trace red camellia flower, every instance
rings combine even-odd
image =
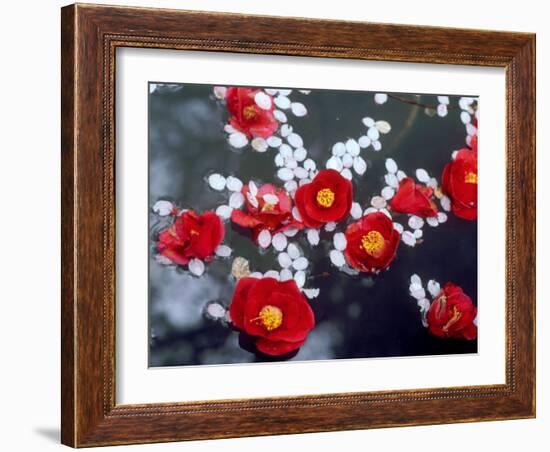
[[[400,241],[400,235],[394,228],[393,223],[384,213],[376,212],[365,216],[356,222],[349,225],[345,233],[347,244],[344,252],[347,262],[354,268],[363,272],[373,272],[386,268],[393,259]]]
[[[179,265],[186,265],[191,259],[196,258],[203,260],[210,260],[216,249],[222,241],[224,236],[224,227],[219,217],[214,212],[208,211],[200,215],[191,210],[189,210],[178,216],[173,224],[168,228],[160,233],[157,244],[157,251],[162,255]]]
[[[227,108],[231,115],[230,124],[236,129],[246,134],[248,138],[255,137],[267,138],[273,135],[280,125],[273,114],[274,107],[273,98],[263,91],[258,89],[229,87],[226,93],[226,100]],[[258,93],[265,101],[265,106],[270,105],[266,108],[262,108],[257,104],[256,99]]]
[[[437,215],[438,211],[433,199],[433,190],[429,187],[415,183],[412,178],[408,177],[401,180],[397,192],[391,200],[390,205],[392,210],[399,213],[412,214],[422,217],[432,217]]]
[[[236,328],[256,338],[256,348],[261,352],[268,355],[282,355],[295,350],[302,346],[308,334],[315,325],[314,315],[309,304],[293,280],[281,282],[273,278],[259,278],[246,277],[240,279],[236,287],[230,309],[231,321]]]
[[[278,188],[271,184],[264,184],[253,194],[250,189],[250,184],[243,186],[242,192],[245,197],[245,204],[246,212],[236,209],[232,210],[231,220],[240,226],[252,229],[254,241],[262,230],[267,229],[273,234],[283,231],[291,227],[300,229],[304,226],[295,220],[292,215],[292,203],[291,199],[285,190]]]
[[[477,338],[477,327],[473,322],[477,314],[477,310],[468,296],[464,293],[460,287],[451,283],[447,283],[431,304],[427,317],[428,326],[430,333],[438,337],[473,340]]]
[[[295,198],[295,203],[304,224],[308,227],[313,228],[317,228],[328,222],[343,220],[349,214],[351,207],[353,195],[352,183],[337,172],[337,171],[330,169],[320,171],[311,182],[302,186],[296,191]]]
[[[473,220],[477,219],[478,176],[477,159],[477,136],[472,139],[472,149],[466,148],[459,150],[454,160],[447,164],[443,170],[442,179],[442,186],[443,190],[450,198],[453,213],[460,218],[468,220]]]

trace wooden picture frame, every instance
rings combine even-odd
[[[493,420],[535,417],[535,34],[319,20],[87,5],[76,4],[62,8],[62,415],[62,443],[76,447],[204,439]],[[501,67],[506,68],[506,198],[506,383],[499,385],[337,394],[202,402],[180,402],[140,405],[116,405],[115,400],[115,154],[115,50],[120,46],[338,58]]]

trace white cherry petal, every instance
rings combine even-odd
[[[248,143],[248,139],[246,135],[241,132],[235,132],[230,134],[228,140],[230,145],[235,148],[241,148],[247,145]]]
[[[350,213],[353,219],[358,219],[362,217],[362,209],[359,203],[353,201]]]
[[[290,193],[295,191],[298,187],[298,185],[296,181],[292,180],[290,181],[285,182],[284,186],[286,191]]]
[[[276,205],[279,203],[279,199],[275,194],[271,193],[267,193],[262,196],[262,198],[266,204]]]
[[[350,154],[354,157],[360,154],[360,147],[357,141],[353,139],[348,139],[345,144],[346,149],[349,154]]]
[[[268,145],[265,139],[260,137],[255,137],[251,142],[251,144],[252,148],[258,152],[262,153],[268,150]]]
[[[259,279],[263,278],[263,274],[259,272],[253,272],[249,275],[247,276],[254,278]]]
[[[384,176],[384,177],[386,184],[390,187],[395,189],[398,187],[399,183],[399,182],[396,175],[391,173],[389,173]]]
[[[208,178],[208,182],[211,188],[218,191],[222,191],[225,187],[226,185],[226,181],[225,177],[221,176],[220,174],[214,173],[215,174],[211,174]]]
[[[287,268],[291,266],[292,264],[292,260],[288,254],[289,253],[283,252],[278,254],[278,261],[279,265],[283,268]]]
[[[472,123],[468,123],[467,125],[466,123],[466,130],[468,135],[474,135],[477,133],[477,129]]]
[[[265,272],[263,276],[268,278],[272,278],[278,280],[280,279],[280,276],[278,271],[274,270],[270,270],[266,272]]]
[[[316,229],[308,229],[307,232],[307,239],[309,243],[313,246],[315,246],[319,244],[320,238],[319,231]]]
[[[271,109],[272,105],[272,99],[269,95],[262,91],[258,91],[260,92],[257,92],[254,98],[256,104],[262,109],[267,110]]]
[[[406,174],[407,173],[402,172],[404,171],[398,170],[396,174],[397,176],[398,181],[400,181],[407,177]]]
[[[377,104],[381,105],[387,102],[388,96],[387,94],[383,93],[376,93],[374,96],[374,100]]]
[[[314,171],[316,168],[316,163],[311,159],[306,159],[303,164],[303,166],[306,170],[310,171]]]
[[[365,161],[362,157],[358,156],[354,159],[353,163],[353,167],[355,171],[358,175],[362,175],[366,172],[367,168],[367,165]]]
[[[400,234],[402,234],[404,230],[403,226],[399,223],[395,222],[393,224],[394,229]]]
[[[293,277],[292,273],[289,269],[285,268],[283,268],[280,273],[280,281],[285,282],[283,281],[287,281],[293,279]]]
[[[249,191],[252,196],[256,197],[258,193],[258,189],[256,184],[251,180],[248,184]]]
[[[307,170],[301,167],[298,167],[294,169],[294,174],[296,178],[301,179],[305,179],[307,178],[309,174]]]
[[[291,133],[287,138],[288,143],[294,147],[294,148],[298,148],[303,147],[303,141],[300,135],[299,135],[295,133]]]
[[[411,284],[414,284],[422,286],[422,282],[421,279],[418,274],[412,274],[410,280]]]
[[[301,254],[299,249],[298,246],[293,243],[290,243],[287,248],[287,252],[292,260],[294,260],[300,257]]]
[[[451,210],[451,201],[449,197],[444,195],[440,200],[440,203],[443,209],[448,212]]]
[[[367,135],[371,140],[372,141],[377,141],[379,138],[380,134],[377,128],[375,127],[370,127],[368,130]]]
[[[421,168],[416,170],[416,177],[420,182],[427,183],[430,179],[429,175],[425,169],[424,169]]]
[[[188,266],[189,271],[193,274],[197,276],[201,276],[204,272],[205,268],[204,262],[200,260],[195,258],[189,261]]]
[[[441,290],[440,285],[437,281],[433,280],[429,280],[427,286],[428,291],[432,296],[434,298],[439,294],[440,290]]]
[[[447,221],[447,217],[448,218],[446,214],[442,212],[439,212],[437,215],[437,219],[439,223],[443,223]]]
[[[437,113],[439,117],[443,117],[447,116],[448,112],[448,109],[446,104],[439,104],[437,108]]]
[[[418,229],[414,230],[413,234],[416,239],[420,239],[423,235],[423,230],[421,229]]]
[[[339,251],[343,251],[345,250],[347,245],[347,241],[344,233],[340,232],[334,234],[333,239],[334,248]]]
[[[299,229],[291,227],[284,230],[283,233],[288,237],[294,237],[299,231]]]
[[[366,148],[371,145],[371,140],[368,136],[364,135],[363,135],[358,139],[358,143],[361,148]]]
[[[294,170],[298,166],[298,162],[292,158],[291,159],[287,159],[285,163],[285,166],[290,169]]]
[[[226,245],[220,245],[216,248],[215,253],[216,255],[220,257],[228,257],[231,255],[232,251],[230,247]]]
[[[267,138],[267,140],[266,141],[269,146],[273,148],[277,148],[281,146],[282,142],[282,140],[280,137],[273,135],[271,137]]]
[[[392,187],[386,186],[381,191],[381,195],[385,200],[389,200],[394,196],[395,192],[395,191]]]
[[[452,160],[455,160],[458,153],[458,150],[456,150],[452,152],[451,156]]]
[[[297,271],[294,276],[294,281],[295,279],[296,285],[300,288],[304,287],[306,276],[304,271]]]
[[[236,192],[240,192],[242,190],[243,184],[241,180],[233,176],[229,176],[226,180],[226,186],[228,190]]]
[[[224,127],[224,131],[229,134],[235,133],[239,131],[233,127],[229,124],[226,124]]]
[[[426,220],[427,223],[432,227],[437,227],[439,223],[437,217],[428,217]]]
[[[226,94],[227,88],[222,86],[215,86],[213,90],[215,97],[220,100],[225,98]]]
[[[325,229],[327,232],[331,232],[335,230],[337,225],[336,222],[329,222],[325,224]]]
[[[304,270],[308,267],[309,263],[308,259],[305,257],[302,256],[293,261],[293,265],[294,269],[300,271],[300,270]]]
[[[248,201],[253,207],[257,208],[259,205],[259,203],[257,197],[252,195],[249,191],[246,195],[246,197]]]
[[[424,289],[420,286],[421,287],[416,287],[413,289],[411,285],[411,289],[410,292],[413,297],[418,300],[423,299],[426,297],[426,293]]]
[[[386,201],[383,197],[379,196],[373,196],[371,200],[371,205],[376,208],[379,209],[383,208],[387,205]]]
[[[448,96],[437,96],[438,101],[441,105],[442,104],[448,105],[450,102],[450,100]]]
[[[409,218],[408,223],[409,227],[411,227],[411,229],[418,229],[422,228],[424,224],[424,220],[420,217],[415,215],[413,215]]]
[[[334,144],[332,148],[332,154],[335,156],[342,157],[346,151],[346,147],[344,143],[340,142],[338,142]]]
[[[291,110],[294,115],[298,117],[302,117],[306,115],[307,111],[306,107],[302,103],[298,102],[294,102],[292,103],[291,104]]]
[[[341,251],[335,250],[331,250],[330,253],[330,259],[333,265],[337,267],[341,267],[345,265],[346,261],[344,255]]]
[[[294,159],[299,162],[301,162],[305,160],[307,156],[307,150],[302,147],[303,148],[299,148],[294,151]]]
[[[283,110],[289,109],[291,105],[291,102],[288,97],[282,95],[278,95],[274,100],[275,103],[277,107]]]
[[[282,233],[278,233],[273,236],[272,240],[272,244],[274,248],[278,251],[283,251],[287,246],[287,240],[286,236]]]
[[[378,209],[374,207],[368,207],[370,208],[366,208],[364,212],[364,215],[369,215],[367,214],[378,212]]]
[[[291,147],[287,144],[286,143],[282,145],[281,145],[279,149],[279,151],[281,155],[285,160],[288,159],[293,158],[293,151]]]
[[[226,220],[230,218],[233,209],[227,205],[220,205],[216,210],[216,214],[223,219]]]
[[[227,311],[226,311],[225,307],[218,303],[214,302],[213,303],[209,303],[206,308],[206,313],[213,319],[219,319],[223,318],[226,314]]]
[[[267,88],[263,90],[268,94],[272,96],[274,96],[278,94],[278,90],[273,88]]]
[[[373,150],[377,152],[381,150],[382,149],[382,145],[381,145],[380,141],[376,140],[377,141],[373,141],[372,144]]]
[[[320,289],[316,288],[311,288],[309,289],[304,289],[303,291],[305,295],[306,295],[308,299],[312,299],[317,298],[320,292]]]
[[[280,89],[279,88],[278,93],[283,96],[287,96],[291,94],[292,93],[292,89]]]
[[[376,121],[375,125],[379,132],[383,134],[386,134],[390,132],[391,130],[391,126],[388,121],[379,120],[381,121]]]
[[[394,159],[390,158],[387,158],[385,162],[385,166],[388,172],[394,174],[398,171],[398,167],[397,164]]]
[[[343,167],[343,163],[341,159],[340,158],[336,156],[332,156],[327,162],[326,164],[326,168],[335,170],[339,172],[342,171]]]
[[[362,120],[363,124],[367,127],[370,128],[374,126],[375,125],[375,121],[372,118],[368,117],[364,117]]]
[[[352,180],[353,176],[351,172],[348,168],[344,168],[341,172],[341,176],[349,180]]]
[[[293,129],[294,128],[290,125],[288,124],[284,124],[281,126],[280,133],[282,137],[286,137],[290,135],[292,133]]]
[[[277,153],[274,159],[275,164],[277,167],[281,167],[285,165],[285,160],[283,156],[279,153]]]
[[[347,168],[351,168],[353,165],[353,161],[354,159],[352,155],[348,153],[346,153],[342,158],[342,162],[344,167]]]
[[[277,171],[277,175],[281,180],[286,181],[292,180],[294,177],[294,173],[292,169],[286,168],[281,168]]]
[[[258,238],[258,243],[262,248],[266,248],[270,246],[271,242],[271,234],[266,228],[259,233]]]
[[[401,234],[402,240],[405,244],[409,246],[414,247],[416,243],[416,239],[411,231],[405,231]]]
[[[417,306],[420,308],[421,312],[426,312],[428,311],[430,307],[430,303],[428,299],[427,298],[423,298],[419,300],[417,300]]]
[[[379,212],[384,214],[385,215],[391,220],[393,220],[391,215],[389,211],[387,210],[389,209],[383,208],[379,210]]]
[[[428,179],[430,180],[425,184],[429,187],[435,190],[438,186],[438,182],[437,179],[432,177],[432,178]]]
[[[302,222],[302,218],[297,208],[295,207],[293,207],[292,212],[292,214],[295,220],[299,222]]]
[[[287,121],[287,117],[285,113],[280,110],[275,109],[273,112],[274,117],[281,123],[286,123]]]
[[[469,113],[465,111],[462,111],[460,115],[461,120],[463,123],[464,124],[469,124],[471,121],[471,117]]]
[[[234,209],[238,209],[239,208],[243,205],[244,201],[244,195],[240,192],[235,192],[231,194],[229,201],[229,206]]]
[[[171,214],[174,208],[174,204],[169,201],[163,200],[158,200],[153,206],[153,211],[160,216],[166,216]]]

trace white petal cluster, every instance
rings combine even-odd
[[[424,327],[428,327],[427,318],[427,314],[430,308],[431,304],[430,300],[427,297],[426,290],[423,285],[421,278],[417,274],[413,274],[410,279],[409,292],[410,294],[416,301],[421,314],[421,320]],[[427,289],[433,299],[439,292],[439,284],[433,280],[429,280]],[[433,291],[436,287],[438,289],[436,294],[434,296]]]

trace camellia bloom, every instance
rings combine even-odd
[[[345,233],[347,243],[344,254],[349,265],[358,270],[364,272],[374,272],[386,268],[394,258],[400,241],[400,235],[394,228],[393,223],[386,215],[380,212],[374,212],[363,217],[356,222],[349,225]]]
[[[433,190],[429,187],[415,183],[413,179],[409,177],[405,177],[400,183],[397,192],[391,200],[390,205],[392,210],[399,213],[412,214],[421,217],[432,217],[437,215],[438,211],[433,199]]]
[[[430,333],[438,337],[473,340],[477,338],[477,327],[474,323],[477,313],[477,309],[473,304],[470,298],[464,293],[460,287],[448,282],[434,300],[431,305],[427,315],[428,326]]]
[[[443,170],[442,179],[442,186],[443,190],[450,198],[453,213],[460,218],[468,220],[477,220],[478,188],[477,144],[477,136],[472,139],[472,149],[466,148],[459,150],[454,160],[447,164]]]
[[[273,234],[284,231],[285,229],[292,228],[302,229],[303,225],[292,218],[292,202],[290,197],[285,190],[278,188],[271,184],[265,184],[251,192],[249,183],[242,188],[242,192],[245,197],[245,204],[246,212],[236,209],[232,210],[231,220],[240,226],[252,229],[254,241],[262,230],[267,229]]]
[[[294,281],[290,280],[282,282],[270,277],[261,278],[245,277],[238,281],[230,307],[230,315],[233,325],[238,329],[257,338],[255,343],[258,351],[268,355],[282,355],[293,351],[302,346],[315,324],[313,311]]]
[[[311,182],[298,188],[295,195],[295,203],[304,224],[308,227],[313,228],[317,228],[329,222],[336,222],[345,218],[349,213],[352,205],[353,191],[351,182],[342,176],[337,171],[330,169],[320,171]]]
[[[273,135],[280,125],[273,114],[274,106],[272,97],[260,89],[231,87],[227,89],[225,98],[228,111],[232,115],[229,121],[231,126],[247,135],[248,138],[255,137],[267,138]],[[257,102],[258,94],[263,102]]]
[[[175,222],[168,228],[160,233],[157,244],[157,252],[169,259],[173,262],[180,265],[186,265],[191,259],[196,258],[202,260],[208,260],[212,258],[216,249],[222,241],[224,236],[224,227],[222,222],[218,216],[214,212],[208,211],[199,215],[193,211],[189,210],[176,217]]]

